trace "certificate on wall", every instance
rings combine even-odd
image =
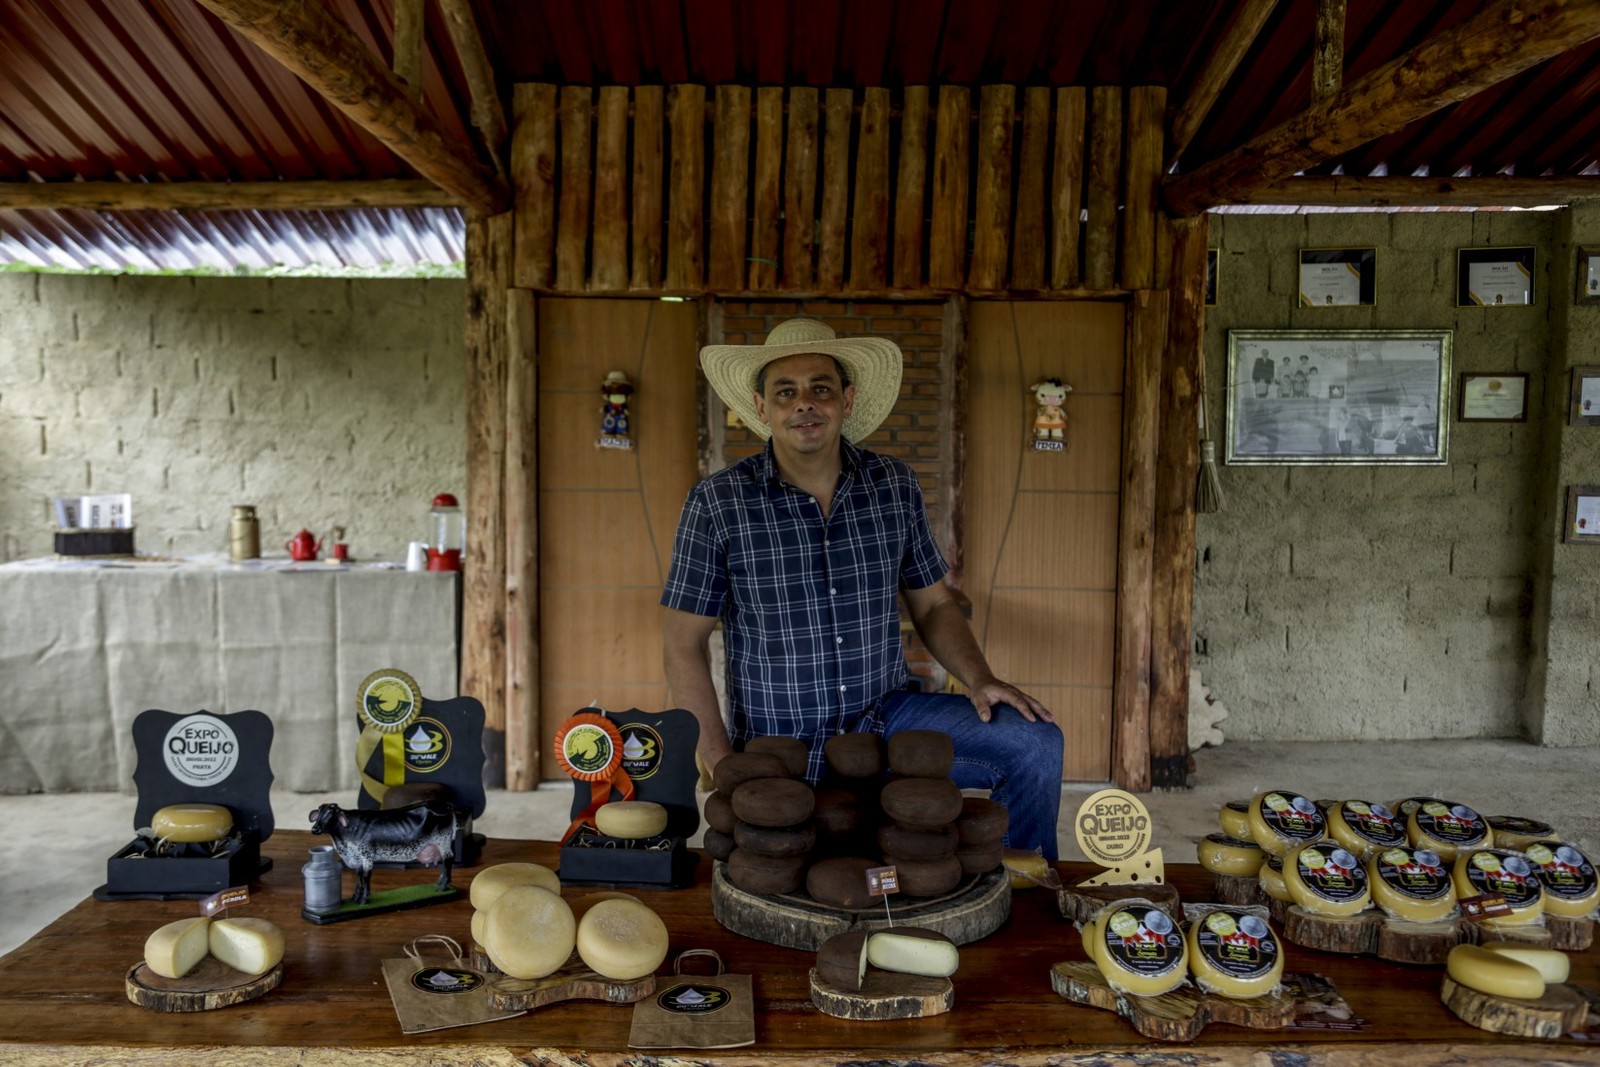
[[[1578,248],[1576,291],[1575,302],[1579,304],[1600,304],[1600,247],[1587,246]]]
[[[1458,306],[1504,307],[1509,306],[1527,306],[1534,303],[1534,276],[1535,250],[1532,246],[1516,248],[1463,249],[1458,252]]]
[[[1566,520],[1563,532],[1563,541],[1569,544],[1600,544],[1600,486],[1590,485],[1568,486],[1566,505]]]
[[[1302,249],[1300,255],[1299,279],[1300,307],[1358,306],[1375,304],[1375,249]]]
[[[1527,374],[1506,372],[1497,374],[1462,373],[1460,377],[1458,420],[1466,422],[1525,422],[1527,417]]]
[[[1569,416],[1569,424],[1576,426],[1600,426],[1600,367],[1575,367],[1572,372],[1572,381]]]

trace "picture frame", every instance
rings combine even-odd
[[[1463,248],[1458,250],[1457,285],[1457,307],[1524,307],[1534,305],[1537,298],[1535,283],[1536,249],[1532,246],[1488,248]]]
[[[1448,330],[1231,330],[1228,336],[1225,460],[1226,465],[1442,465],[1448,462],[1449,401],[1453,333]]]
[[[1572,371],[1568,424],[1572,426],[1600,426],[1600,367],[1574,367]]]
[[[1575,283],[1575,304],[1600,305],[1600,246],[1580,246],[1577,251],[1577,275]]]
[[[1299,272],[1299,307],[1373,306],[1376,302],[1376,248],[1354,248],[1350,249],[1301,249]]]
[[[1525,423],[1528,417],[1527,374],[1518,372],[1461,372],[1457,385],[1457,422]]]
[[[1567,488],[1566,507],[1562,541],[1568,544],[1600,544],[1600,485],[1572,485]]]

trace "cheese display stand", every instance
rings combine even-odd
[[[283,967],[280,963],[261,975],[246,975],[211,957],[182,977],[174,979],[158,975],[144,963],[137,964],[128,970],[126,981],[128,999],[142,1008],[160,1012],[187,1012],[208,1011],[244,1003],[262,996],[279,986],[283,978]]]
[[[1149,997],[1131,996],[1112,988],[1093,962],[1065,962],[1056,964],[1050,972],[1053,991],[1070,1001],[1123,1015],[1141,1035],[1163,1042],[1192,1042],[1209,1023],[1221,1023],[1261,1030],[1282,1030],[1296,1015],[1295,998],[1278,992],[1246,1000],[1208,994],[1191,985],[1161,995]]]

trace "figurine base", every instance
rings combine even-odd
[[[414,885],[373,892],[365,904],[357,904],[347,901],[328,911],[317,912],[302,908],[302,918],[315,924],[324,925],[393,912],[453,902],[462,896],[461,891],[452,886],[442,890],[430,883]]]

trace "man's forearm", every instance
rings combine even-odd
[[[704,643],[696,647],[687,648],[680,645],[668,645],[664,652],[664,665],[667,682],[675,705],[693,712],[699,725],[699,743],[697,747],[702,760],[708,768],[714,767],[717,760],[732,750],[711,677],[709,661]]]
[[[917,626],[918,634],[934,658],[951,674],[970,690],[995,677],[973,634],[969,623],[954,600],[938,603]]]

